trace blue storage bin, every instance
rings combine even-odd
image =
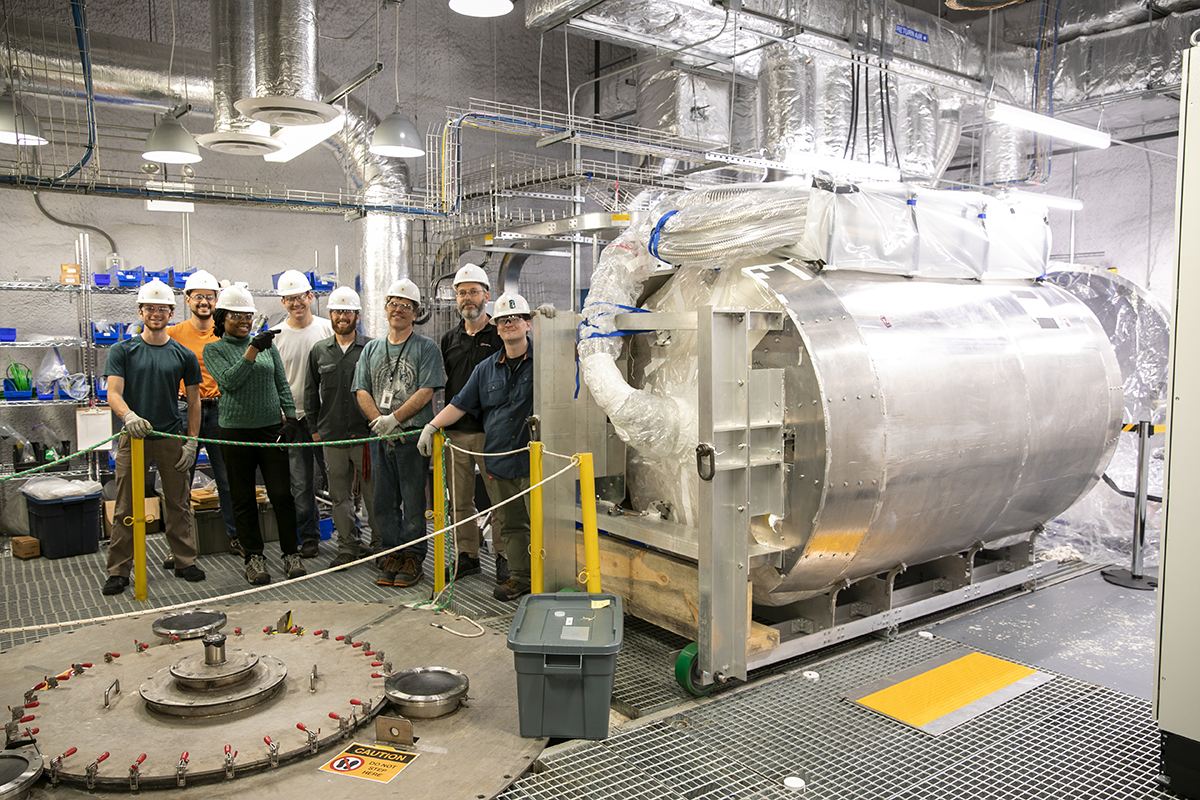
[[[95,379],[95,387],[96,397],[99,399],[106,399],[107,395],[107,377],[102,376]]]
[[[315,279],[310,281],[312,283],[314,290],[325,291],[331,290],[336,287],[336,282],[333,280],[326,280],[321,276],[316,276]]]
[[[37,389],[36,384],[34,388],[38,400],[53,400],[55,396],[55,388],[53,385],[48,392],[43,392]]]
[[[187,278],[195,273],[196,270],[187,271],[173,270],[173,279],[171,285],[175,288],[182,289],[185,287]]]
[[[98,287],[107,287],[111,285],[112,280],[112,276],[106,273],[98,273],[93,276],[94,285]]]
[[[157,279],[169,286],[173,283],[173,268],[168,270],[158,271],[144,270],[144,284]]]
[[[11,379],[3,379],[4,399],[8,401],[26,401],[31,399],[33,394],[32,390],[18,390]]]
[[[16,339],[16,328],[0,328],[0,342],[14,342]]]
[[[47,558],[54,559],[77,555],[95,553],[99,550],[99,518],[101,491],[86,495],[46,500],[25,496],[31,535],[39,540],[41,554]]]
[[[93,340],[96,345],[108,345],[117,342],[121,337],[121,328],[124,327],[117,323],[107,333],[101,332],[97,329],[95,322],[91,322]]]
[[[327,540],[332,537],[334,530],[334,522],[332,518],[319,519],[320,540]]]
[[[144,268],[140,266],[132,270],[116,270],[117,286],[128,287],[135,287],[143,284]]]

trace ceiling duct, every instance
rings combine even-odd
[[[254,0],[254,46],[256,88],[253,96],[237,100],[234,105],[241,113],[253,119],[280,126],[314,125],[330,121],[337,116],[337,109],[321,101],[318,83],[316,0]]]
[[[1106,32],[1154,21],[1169,15],[1200,9],[1200,0],[1075,0],[1062,0],[1055,4],[1050,21],[1057,31],[1056,39],[1059,44],[1084,36]],[[1004,13],[993,16],[993,34],[1003,41],[1028,46],[1036,46],[1045,27],[1043,2],[1039,0],[1008,9]],[[967,23],[965,27],[986,35],[986,19]]]
[[[173,103],[165,90],[171,47],[150,42],[88,32],[95,102],[164,111]],[[78,67],[72,28],[13,18],[0,31],[0,49],[10,53],[14,70],[25,92],[82,99],[88,94]],[[361,224],[358,270],[363,294],[362,320],[365,332],[375,337],[387,331],[383,310],[386,288],[397,278],[410,276],[410,220],[397,214],[369,210]],[[354,189],[362,192],[365,201],[401,205],[408,196],[408,171],[403,160],[373,156],[367,149],[377,118],[352,95],[347,98],[347,122],[324,143],[335,153]],[[213,81],[200,70],[190,70],[173,84],[176,92],[183,92],[183,79],[194,113],[213,114]],[[209,61],[207,53],[176,47],[175,63],[203,64]],[[335,89],[334,80],[319,77],[321,88]]]
[[[283,149],[283,143],[269,136],[269,126],[244,117],[235,107],[235,102],[253,95],[256,89],[255,72],[255,33],[252,0],[211,0],[211,55],[214,117],[213,132],[195,137],[200,145],[215,151],[235,155],[261,156]]]

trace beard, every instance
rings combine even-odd
[[[483,310],[481,306],[471,304],[467,304],[459,309],[461,317],[465,320],[473,322],[479,318],[483,314]]]
[[[356,321],[340,319],[330,322],[336,335],[346,335],[355,330],[356,326]]]

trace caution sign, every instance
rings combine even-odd
[[[403,752],[386,747],[370,746],[354,743],[347,747],[330,761],[318,768],[322,771],[384,783],[388,783],[409,764],[416,759],[418,754]]]

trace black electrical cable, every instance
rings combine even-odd
[[[870,98],[869,100],[870,88],[869,71],[864,69],[862,84],[864,105],[866,113],[865,116],[865,138],[867,159],[867,163],[872,163],[871,142],[871,126],[870,121],[871,117]]]
[[[35,190],[32,193],[37,207],[44,216],[51,221],[62,226],[91,231],[103,236],[108,242],[111,254],[118,252],[114,241],[111,236],[101,229],[97,227],[81,223],[73,223],[55,217],[48,212],[43,205],[40,199],[40,193]]]
[[[1105,483],[1117,493],[1124,497],[1136,499],[1136,493],[1127,491],[1120,489],[1114,481],[1106,473],[1101,476]],[[1159,503],[1163,502],[1161,496],[1147,494],[1147,500]]]
[[[888,123],[887,106],[882,69],[878,75],[878,82],[880,93],[880,102],[883,134],[882,138],[884,162],[885,167],[889,165],[888,139]],[[897,151],[897,162],[899,167],[899,155]]]
[[[850,76],[851,84],[851,100],[850,117],[846,143],[843,153],[843,157],[849,159],[853,158],[856,143],[857,121],[857,105],[858,101],[857,92],[857,63],[852,64]]]

